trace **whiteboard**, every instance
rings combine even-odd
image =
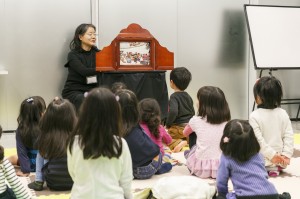
[[[244,5],[244,7],[247,23],[253,58],[256,69],[291,69],[300,68],[300,7],[275,6],[257,5]]]

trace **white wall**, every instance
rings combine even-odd
[[[262,4],[267,3],[300,5],[300,1],[268,0],[232,0],[228,1],[174,0],[66,0],[55,1],[51,0],[28,0],[24,1],[14,0],[0,0],[0,41],[1,45],[0,52],[0,68],[8,69],[9,75],[0,76],[0,123],[5,130],[13,130],[17,127],[16,119],[18,115],[19,107],[22,100],[32,95],[40,95],[44,97],[47,103],[55,96],[60,94],[66,77],[67,71],[63,67],[69,50],[68,46],[76,27],[81,23],[93,21],[99,28],[99,47],[108,46],[121,29],[125,28],[131,23],[138,23],[144,28],[148,29],[157,40],[175,54],[175,67],[182,66],[189,68],[193,75],[193,79],[187,91],[191,94],[196,105],[196,94],[199,88],[205,85],[219,86],[225,93],[228,100],[233,118],[247,119],[253,104],[252,87],[257,75],[252,63],[243,8],[243,4],[252,3]],[[273,74],[278,74],[283,83],[286,96],[291,97],[298,97],[297,82],[299,71],[278,71]],[[290,111],[294,112],[299,107],[289,106]],[[169,84],[169,71],[166,78]]]
[[[98,8],[93,15],[98,21],[99,32],[100,38],[98,47],[102,48],[109,45],[111,41],[115,38],[121,29],[125,28],[131,23],[138,23],[144,28],[148,29],[159,42],[169,50],[174,52],[175,58],[175,67],[185,66],[192,72],[193,78],[192,82],[187,90],[193,98],[196,106],[196,95],[199,88],[206,85],[218,86],[224,91],[229,103],[233,118],[242,118],[247,119],[248,115],[248,111],[247,107],[248,101],[248,79],[247,56],[248,42],[243,10],[243,4],[249,2],[240,0],[228,1],[220,1],[216,2],[193,0],[177,1],[179,0],[152,0],[150,4],[148,0],[94,0],[98,3]],[[169,83],[169,71],[167,74],[167,83]],[[169,94],[173,91],[170,89]]]
[[[248,44],[246,28],[243,10],[243,4],[249,1],[218,1],[218,4],[214,1],[206,1],[188,0],[186,1],[179,1],[178,10],[178,50],[178,66],[184,66],[189,67],[194,77],[190,87],[188,90],[196,103],[196,95],[199,88],[203,86],[210,85],[220,87],[224,92],[227,98],[231,110],[232,118],[238,118],[247,119],[247,101],[248,97],[247,86],[248,79],[247,70],[247,54]]]
[[[300,98],[299,87],[299,82],[300,70],[279,70],[271,72],[273,73],[271,74],[276,77],[281,81],[283,89],[283,98],[287,99],[294,98]],[[254,101],[252,90],[255,81],[259,76],[259,72],[261,71],[255,71],[254,69],[254,65],[251,57],[250,56],[249,69],[249,111],[252,111],[252,108]],[[269,5],[290,6],[300,6],[300,0],[254,0],[250,3],[254,4],[263,5]],[[295,118],[297,113],[298,107],[299,105],[295,104],[293,105],[282,105],[282,108],[286,109],[288,113],[291,118]],[[268,70],[264,70],[262,74],[264,76],[269,75],[269,71]]]
[[[0,76],[0,104],[0,123],[4,130],[14,130],[17,125],[16,121],[22,100],[33,95],[40,95],[45,99],[47,103],[57,95],[61,95],[61,91],[67,74],[63,66],[66,61],[68,51],[68,47],[76,27],[81,23],[91,22],[91,6],[90,1],[84,0],[63,0],[59,1],[45,0],[28,0],[24,1],[14,0],[0,0],[0,6],[1,45],[0,64],[10,73],[5,76]]]

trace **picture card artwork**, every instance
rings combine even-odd
[[[150,42],[134,42],[130,41],[130,42],[129,42],[124,41],[120,42],[120,65],[145,65],[149,66],[150,64]]]

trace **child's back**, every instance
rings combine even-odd
[[[142,129],[138,124],[137,126],[132,128],[132,129],[124,138],[127,142],[131,153],[132,155],[133,169],[144,166],[148,164],[157,156],[158,156],[160,151],[158,146],[150,139],[148,135],[146,135]]]
[[[220,141],[220,147],[223,153],[221,157],[221,160],[217,178],[217,186],[219,198],[228,198],[228,181],[231,179],[236,197],[254,198],[273,199],[278,199],[278,194],[276,189],[273,184],[269,182],[266,170],[264,164],[263,157],[259,154],[260,146],[255,136],[252,128],[248,122],[244,120],[232,120],[227,123],[224,129],[223,135]]]
[[[197,96],[199,103],[198,116],[194,116],[189,122],[185,129],[183,134],[187,136],[193,132],[196,132],[197,138],[196,145],[193,146],[190,151],[185,153],[185,157],[187,158],[187,166],[191,173],[201,178],[210,178],[208,177],[216,178],[220,160],[221,152],[219,146],[219,142],[222,136],[224,127],[229,119],[230,121],[230,111],[224,94],[222,90],[216,87],[206,86],[199,89]]]
[[[168,132],[173,139],[169,146],[171,150],[174,150],[174,152],[179,152],[183,146],[187,144],[186,138],[183,135],[183,130],[189,120],[193,117],[195,113],[193,105],[193,101],[189,94],[184,91],[188,86],[190,82],[192,77],[190,72],[184,67],[178,67],[171,71],[170,76],[170,85],[174,92],[170,97],[169,104],[169,109],[166,122],[166,127],[168,128]]]
[[[139,102],[139,103],[140,125],[148,136],[152,139],[153,142],[157,144],[160,148],[161,153],[164,155],[164,145],[167,145],[171,143],[172,139],[172,137],[166,132],[165,128],[161,125],[161,121],[160,114],[161,114],[160,109],[158,102],[154,99],[150,98],[145,98]]]
[[[286,167],[289,163],[293,153],[293,146],[294,142],[293,135],[293,131],[290,119],[286,111],[279,107],[281,102],[282,94],[282,89],[280,81],[274,77],[263,77],[258,80],[254,86],[254,94],[256,102],[258,105],[258,109],[254,111],[250,114],[249,121],[253,129],[259,143],[261,147],[261,152],[265,159],[265,165],[268,171],[270,176],[275,176],[279,175],[280,171]]]
[[[293,131],[289,117],[285,110],[281,108],[276,108],[274,109],[259,109],[251,113],[249,121],[253,128],[257,138],[260,144],[262,142],[262,152],[269,160],[273,158],[274,152],[280,153],[291,158],[293,150]],[[262,134],[258,133],[260,128],[263,132]],[[268,161],[269,165],[271,163]]]
[[[14,167],[12,165],[8,159],[4,158],[4,149],[1,145],[0,148],[0,197],[2,199],[18,198],[23,199],[28,199],[32,197],[30,192],[28,191],[30,190],[26,190],[24,186],[16,175]],[[0,137],[1,139],[2,132],[2,128],[0,125]],[[8,182],[11,188],[7,187],[6,182]]]
[[[195,113],[193,105],[193,101],[191,97],[187,92],[183,91],[181,92],[175,92],[170,96],[168,118],[167,116],[166,124],[167,128],[169,128],[173,125],[177,125],[184,124],[188,123],[188,122]]]
[[[41,131],[41,133],[38,139],[39,151],[36,160],[36,169],[35,182],[28,184],[29,188],[33,189],[40,192],[43,188],[44,181],[46,181],[47,186],[52,190],[71,190],[73,183],[73,181],[68,171],[67,162],[67,141],[74,127],[77,120],[76,113],[74,106],[68,100],[57,97],[55,97],[49,104],[39,124]]]
[[[36,142],[38,137],[40,133],[39,122],[42,116],[42,115],[46,108],[45,102],[43,98],[39,96],[34,96],[24,100],[21,104],[19,115],[17,120],[18,122],[18,127],[16,131],[16,139],[17,157],[11,156],[9,159],[13,165],[20,164],[20,170],[17,174],[21,176],[28,176],[30,172],[34,172],[36,164],[36,158],[38,151]]]
[[[77,125],[71,136],[70,143],[68,149],[68,168],[74,182],[71,193],[71,198],[86,199],[92,199],[105,198],[110,199],[121,198],[132,199],[131,186],[133,177],[132,172],[132,164],[130,152],[127,143],[121,136],[122,131],[121,118],[121,109],[114,94],[106,88],[96,88],[89,92],[82,105]]]
[[[258,153],[254,155],[249,160],[241,164],[241,163],[227,156],[221,155],[221,164],[218,172],[217,183],[217,187],[219,192],[224,194],[228,192],[228,184],[222,182],[228,182],[229,176],[233,184],[235,193],[241,196],[266,195],[272,195],[274,199],[276,198],[277,192],[275,186],[268,181],[268,175],[264,167],[263,160],[263,156]],[[267,196],[264,198],[268,198]]]
[[[151,178],[155,174],[159,174],[167,172],[171,170],[173,166],[169,163],[168,165],[162,163],[162,154],[158,145],[156,145],[144,131],[139,124],[139,120],[138,101],[136,96],[133,92],[129,90],[124,89],[117,92],[116,94],[118,97],[119,101],[122,111],[123,127],[125,131],[123,137],[127,142],[131,153],[133,170],[133,174],[135,178],[142,179]]]
[[[116,198],[120,198],[125,195],[129,198],[131,198],[127,196],[131,195],[132,168],[130,154],[126,141],[122,138],[122,150],[120,158],[110,158],[102,156],[98,158],[89,160],[84,159],[83,154],[82,148],[79,146],[78,137],[75,137],[73,146],[72,147],[72,154],[68,153],[68,167],[71,175],[75,183],[71,195],[77,198],[92,198],[109,198],[113,199]]]
[[[227,122],[223,122],[219,124],[212,124],[208,122],[206,118],[203,118],[198,116],[194,116],[190,121],[188,125],[189,125],[193,132],[195,132],[197,136],[196,146],[195,149],[199,159],[212,162],[215,166],[216,171],[218,166],[221,153],[221,151],[219,147],[219,142],[222,136],[224,128]],[[184,130],[184,133],[186,136],[185,132]],[[201,162],[198,163],[201,164]],[[215,174],[214,177],[216,177]],[[211,165],[206,165],[209,166]]]

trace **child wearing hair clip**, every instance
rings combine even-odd
[[[265,159],[265,165],[268,172],[269,176],[274,177],[278,176],[282,170],[286,168],[290,163],[290,159],[292,156],[294,149],[294,142],[293,131],[290,119],[288,115],[284,109],[280,108],[281,101],[283,93],[281,83],[278,79],[273,76],[266,76],[259,79],[255,84],[253,89],[255,100],[257,104],[258,109],[252,112],[249,118],[249,122],[254,130],[254,132],[261,147],[261,152]]]
[[[19,115],[17,119],[18,123],[18,127],[16,131],[16,141],[17,155],[11,156],[7,159],[14,165],[19,165],[21,170],[17,172],[17,176],[29,176],[30,172],[35,172],[36,164],[36,157],[38,152],[37,147],[37,139],[41,132],[39,127],[39,123],[46,108],[45,102],[43,98],[39,96],[33,96],[26,99],[21,103]]]
[[[234,199],[238,198],[257,199],[292,199],[288,193],[278,194],[277,191],[272,183],[268,181],[268,175],[264,165],[263,156],[259,153],[260,149],[260,146],[255,136],[252,128],[248,122],[244,120],[232,120],[226,124],[220,143],[220,147],[223,153],[221,157],[221,160],[218,172],[217,181],[218,199]],[[231,179],[234,191],[229,193],[228,184],[229,179]]]

